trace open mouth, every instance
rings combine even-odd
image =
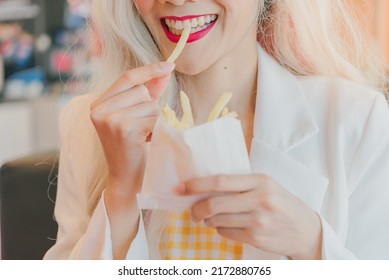
[[[190,36],[187,43],[190,43],[196,41],[204,37],[212,28],[215,24],[219,16],[211,14],[211,15],[192,16],[188,16],[180,18],[176,17],[171,17],[161,18],[161,23],[164,30],[169,40],[175,43],[177,43],[183,31],[185,26],[191,26]]]

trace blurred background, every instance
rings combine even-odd
[[[6,161],[27,155],[43,151],[54,150],[58,148],[59,142],[57,125],[59,112],[71,97],[79,92],[81,84],[75,79],[76,74],[88,75],[88,71],[92,58],[85,49],[85,45],[87,38],[85,28],[85,24],[88,11],[87,1],[71,0],[0,0],[0,166]]]

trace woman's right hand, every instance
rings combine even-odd
[[[136,193],[140,191],[147,155],[146,143],[153,129],[159,113],[158,102],[168,83],[170,75],[174,68],[174,64],[161,62],[127,71],[105,92],[91,104],[91,111],[90,116],[101,142],[108,166],[109,178],[104,194],[104,200],[111,230],[113,259],[124,259],[129,247],[137,232],[139,221],[139,212],[136,201]]]
[[[135,198],[135,195],[140,189],[142,181],[146,158],[146,143],[153,129],[159,113],[158,100],[165,90],[175,65],[172,63],[160,62],[127,71],[105,92],[96,100],[91,105],[91,119],[100,139],[108,166],[109,176],[109,182],[107,188],[111,188],[111,191],[122,196]]]

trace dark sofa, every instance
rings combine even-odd
[[[57,184],[58,156],[58,152],[48,152],[11,161],[4,164],[0,170],[0,202],[1,224],[1,258],[9,260],[25,260],[42,259],[46,251],[54,244],[57,230],[57,224],[53,216]]]

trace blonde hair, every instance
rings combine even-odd
[[[260,43],[279,63],[297,75],[314,75],[337,76],[383,91],[387,83],[384,66],[364,34],[346,1],[332,0],[300,0],[296,1],[284,0],[267,0],[259,12],[258,37]],[[94,92],[102,92],[126,70],[161,60],[161,54],[136,8],[134,1],[122,1],[101,0],[92,2],[92,22],[102,44],[102,53],[90,83],[90,89]],[[89,212],[93,211],[107,182],[108,172],[101,145],[95,133],[91,137],[97,151],[91,160],[92,170],[89,176]],[[174,95],[181,78],[179,74],[175,74],[166,93],[164,102],[174,103]]]
[[[381,91],[386,93],[388,83],[385,65],[376,44],[367,34],[367,29],[362,28],[361,13],[357,13],[356,8],[348,1],[328,0],[324,1],[316,0],[301,0],[297,1],[279,0],[268,0],[269,9],[265,12],[259,31],[259,39],[264,48],[281,64],[297,75],[307,76],[312,75],[338,76]]]
[[[91,26],[90,30],[97,33],[98,40],[101,45],[100,55],[88,86],[90,92],[104,92],[124,71],[162,60],[161,55],[149,32],[137,10],[133,1],[122,1],[100,0],[98,1],[92,1],[91,18]],[[106,185],[108,178],[108,170],[101,145],[96,133],[91,133],[92,143],[96,148],[96,152],[91,160],[92,170],[88,175],[89,189],[89,212],[92,212],[96,206],[100,196]],[[167,92],[174,92],[176,87],[174,74],[169,85]],[[164,95],[163,103],[172,103],[168,95]],[[92,45],[96,41],[91,41]]]

